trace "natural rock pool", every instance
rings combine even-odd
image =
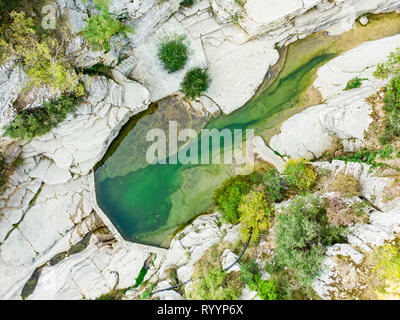
[[[98,167],[95,174],[97,200],[99,205],[126,240],[152,245],[167,247],[175,231],[200,214],[209,210],[213,204],[212,197],[215,190],[229,177],[240,172],[245,173],[246,168],[236,165],[220,165],[216,164],[204,165],[161,164],[149,165],[146,160],[146,150],[154,143],[145,141],[147,131],[154,128],[164,129],[167,133],[169,121],[177,121],[178,129],[191,128],[199,132],[201,128],[212,129],[254,129],[256,135],[261,135],[266,142],[275,134],[280,123],[292,115],[311,105],[321,103],[318,91],[311,88],[317,68],[339,54],[364,42],[390,36],[400,32],[400,20],[395,13],[372,17],[369,24],[364,27],[357,25],[354,29],[339,36],[329,36],[324,33],[318,33],[291,45],[280,53],[286,57],[280,61],[269,79],[267,79],[253,99],[240,109],[228,115],[221,115],[217,117],[205,116],[185,107],[180,101],[173,97],[161,101],[142,114],[134,117],[124,128]]]

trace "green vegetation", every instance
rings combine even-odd
[[[181,1],[180,5],[183,7],[190,7],[194,5],[195,1],[196,0],[185,0]]]
[[[34,14],[35,22],[39,23],[42,18],[41,13],[42,8],[47,2],[47,0],[0,0],[0,26],[9,24],[12,20],[11,21],[10,13],[14,11],[19,12],[23,12],[29,15]]]
[[[385,144],[390,142],[396,137],[400,137],[400,76],[395,76],[391,81],[387,87],[384,99],[384,105],[383,109],[386,113],[386,117],[385,128],[384,132],[380,139],[381,144]]]
[[[111,37],[117,34],[123,34],[125,37],[129,32],[133,32],[132,28],[125,25],[117,19],[113,19],[110,17],[108,0],[95,0],[94,2],[97,10],[100,12],[98,15],[94,15],[88,18],[86,22],[86,26],[83,31],[83,34],[86,41],[96,48],[101,49],[108,51],[110,50],[110,46],[109,41]]]
[[[79,78],[71,66],[65,60],[62,50],[63,46],[54,38],[44,36],[42,37],[38,36],[33,28],[34,24],[33,19],[25,16],[25,12],[17,13],[14,10],[10,15],[12,21],[9,26],[0,29],[0,52],[3,62],[8,60],[13,56],[21,64],[30,80],[30,86],[41,86],[45,85],[56,90],[66,93],[70,93],[80,97],[85,92],[83,87],[79,82]]]
[[[353,154],[345,156],[338,157],[337,159],[347,162],[352,162],[365,163],[371,166],[372,169],[385,166],[386,165],[377,161],[382,160],[392,159],[394,155],[395,151],[392,145],[385,145],[382,150],[375,151],[371,150],[365,149],[360,150]]]
[[[376,71],[374,72],[374,76],[377,78],[385,79],[389,77],[391,75],[395,75],[396,77],[399,73],[400,61],[400,48],[397,48],[394,52],[390,53],[387,62],[378,64]]]
[[[280,176],[279,172],[275,169],[269,169],[264,175],[263,179],[263,183],[265,186],[265,192],[267,200],[269,203],[273,203],[282,201],[284,199],[285,189],[286,191],[285,183],[284,179]]]
[[[333,192],[338,192],[343,196],[347,198],[349,198],[359,196],[361,189],[360,183],[358,179],[357,179],[353,176],[354,175],[341,173],[336,176],[334,180],[329,187],[328,191]]]
[[[310,190],[315,184],[317,177],[317,175],[310,163],[307,162],[303,159],[296,160],[290,159],[287,163],[283,174],[285,175],[285,180],[290,187],[298,192],[306,192]]]
[[[103,76],[107,78],[107,79],[111,79],[111,76],[112,68],[101,63],[99,63],[91,67],[84,69],[81,70],[83,73],[91,76],[96,76],[94,75]]]
[[[215,192],[214,199],[223,217],[228,223],[237,224],[240,219],[240,215],[238,209],[240,203],[243,195],[245,195],[251,190],[252,184],[251,179],[247,176],[235,176],[224,182],[224,184]]]
[[[350,90],[361,87],[362,83],[362,81],[369,80],[366,78],[362,78],[356,77],[350,80],[349,80],[344,90],[345,91]]]
[[[385,79],[392,75],[393,77],[386,89],[384,100],[384,105],[383,109],[386,113],[385,129],[383,134],[380,138],[381,144],[386,144],[392,141],[396,137],[400,137],[400,48],[398,48],[390,54],[387,62],[379,64],[374,74],[375,77]]]
[[[252,237],[252,241],[256,243],[259,239],[261,231],[262,232],[268,231],[271,225],[271,220],[274,214],[274,209],[267,202],[264,193],[255,191],[250,191],[248,194],[243,196],[241,200],[239,205],[238,210],[240,216],[241,230],[242,235],[244,242],[248,239],[251,229],[253,232]]]
[[[400,247],[397,242],[392,244],[387,244],[379,249],[378,255],[380,255],[380,258],[378,262],[375,266],[374,271],[378,274],[379,278],[383,281],[384,287],[379,289],[378,295],[380,298],[387,299],[400,299]]]
[[[161,42],[159,47],[158,56],[164,67],[169,73],[172,73],[182,69],[185,65],[188,59],[189,51],[188,47],[185,42],[185,36],[176,36],[172,38],[164,38]]]
[[[193,288],[188,295],[190,299],[195,300],[237,300],[240,296],[242,290],[242,286],[237,276],[232,273],[227,274],[227,272],[222,270],[218,268],[214,268],[209,271],[203,279],[197,281],[193,284]]]
[[[194,68],[187,73],[181,85],[181,89],[187,98],[194,99],[200,96],[203,92],[207,91],[210,84],[211,80],[206,71],[199,68]]]
[[[61,122],[64,121],[68,113],[74,113],[76,109],[76,105],[81,100],[72,95],[66,95],[54,100],[44,103],[42,107],[31,109],[25,109],[16,116],[12,123],[5,128],[4,134],[12,138],[27,139],[31,139],[37,136],[43,135],[47,133]]]
[[[276,291],[276,287],[273,281],[263,280],[260,275],[257,264],[253,262],[248,263],[242,263],[241,266],[240,280],[247,283],[250,289],[256,291],[262,300],[277,300],[278,296]]]
[[[136,277],[136,281],[134,287],[135,288],[137,288],[143,281],[148,271],[148,268],[144,267],[140,270],[140,272],[137,278]]]
[[[276,248],[274,257],[272,263],[267,266],[267,270],[272,274],[272,278],[277,285],[277,289],[281,298],[292,298],[292,289],[301,290],[310,296],[312,293],[312,281],[318,274],[320,270],[322,261],[327,247],[336,243],[344,241],[343,234],[344,228],[329,224],[326,210],[327,202],[317,196],[308,195],[304,197],[297,197],[278,217],[279,223],[276,230]],[[285,279],[282,282],[282,276],[287,277],[290,275],[291,280]]]
[[[5,185],[7,181],[6,175],[5,170],[6,172],[6,166],[4,157],[2,153],[0,151],[0,190],[2,190]]]

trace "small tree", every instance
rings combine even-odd
[[[32,19],[25,16],[25,13],[16,13],[14,10],[10,15],[12,19],[12,24],[2,31],[3,38],[0,42],[0,50],[3,60],[6,61],[11,57],[15,57],[23,67],[30,80],[30,85],[46,85],[56,90],[63,92],[72,93],[77,96],[84,95],[84,88],[79,82],[79,77],[71,66],[66,62],[61,53],[62,46],[58,43],[56,39],[44,37],[42,40],[33,29],[34,24]]]
[[[110,46],[109,41],[111,37],[117,34],[123,34],[125,37],[129,32],[133,32],[132,28],[125,25],[117,19],[112,19],[110,16],[108,4],[108,0],[95,0],[96,9],[100,11],[99,15],[94,15],[88,18],[86,22],[86,26],[83,31],[84,38],[92,45],[97,48],[105,50],[106,52],[110,50]]]
[[[244,242],[249,236],[250,230],[253,230],[252,242],[257,242],[259,239],[261,233],[267,231],[270,227],[274,211],[268,204],[265,198],[264,193],[256,191],[252,191],[243,196],[240,204],[238,209],[240,216],[240,221],[242,226],[241,231]]]
[[[286,267],[294,273],[297,280],[303,286],[307,288],[311,288],[313,279],[318,275],[323,258],[327,247],[333,244],[343,241],[343,228],[334,226],[329,223],[326,210],[327,205],[327,201],[316,196],[308,195],[305,197],[297,197],[278,217],[279,222],[276,232],[276,249],[273,264],[276,269],[282,269]]]
[[[263,178],[263,182],[265,186],[265,192],[267,199],[270,203],[275,203],[273,202],[281,201],[284,199],[284,195],[285,189],[284,180],[280,175],[278,171],[274,169],[270,169],[264,174]]]
[[[285,180],[291,188],[292,188],[296,191],[301,192],[305,192],[310,190],[315,184],[317,177],[317,175],[311,165],[303,159],[296,160],[292,159],[287,162],[283,175],[285,175]]]
[[[239,221],[240,216],[239,215],[238,207],[241,201],[243,195],[248,193],[251,189],[252,185],[251,179],[247,176],[237,176],[231,178],[225,182],[220,188],[215,191],[214,200],[219,208],[224,219],[228,222],[236,225]]]

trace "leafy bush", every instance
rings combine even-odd
[[[263,192],[252,191],[247,194],[242,196],[242,198],[238,210],[240,217],[240,222],[242,226],[241,231],[244,242],[249,236],[250,230],[254,231],[253,232],[252,237],[252,242],[256,242],[259,238],[261,233],[268,230],[271,224],[270,220],[272,219],[274,211],[267,203]]]
[[[79,78],[71,66],[67,64],[65,59],[61,53],[61,46],[55,38],[39,38],[33,28],[34,24],[32,18],[26,17],[24,12],[20,13],[12,12],[10,15],[12,22],[7,28],[3,28],[1,32],[0,50],[2,54],[2,59],[6,61],[11,57],[15,57],[22,65],[26,73],[30,80],[30,85],[46,85],[53,89],[58,90],[64,93],[72,93],[78,96],[83,95],[84,91],[83,87],[79,82]]]
[[[273,281],[269,281],[261,279],[260,275],[256,274],[254,278],[254,282],[251,286],[250,284],[250,289],[255,290],[256,290],[258,294],[262,300],[277,300],[278,298],[276,287]]]
[[[344,91],[350,90],[361,87],[362,83],[362,81],[367,80],[369,80],[365,78],[361,78],[357,77],[348,81],[348,82],[344,90],[346,90]]]
[[[183,82],[181,85],[181,89],[187,98],[194,99],[200,96],[203,92],[207,91],[208,88],[211,81],[206,71],[205,71],[200,68],[195,68],[188,72],[185,77]]]
[[[190,7],[194,5],[195,1],[196,0],[185,0],[181,1],[180,5],[184,7]]]
[[[346,156],[338,157],[338,159],[347,162],[356,162],[360,163],[362,162],[370,165],[372,169],[379,167],[383,167],[385,164],[377,162],[380,159],[384,160],[387,159],[393,159],[394,148],[390,145],[386,145],[382,150],[372,150],[364,149],[360,150],[355,153]]]
[[[101,63],[99,63],[93,66],[82,70],[83,74],[86,74],[92,76],[97,75],[106,77],[107,79],[111,79],[112,68]]]
[[[219,208],[224,219],[228,222],[234,224],[238,224],[240,216],[238,209],[240,203],[243,195],[247,194],[251,190],[252,184],[251,179],[247,176],[237,176],[231,178],[225,182],[220,188],[215,191],[214,200]]]
[[[296,281],[307,290],[311,290],[312,281],[318,275],[325,252],[327,247],[344,240],[343,235],[344,228],[334,226],[329,224],[326,212],[326,208],[327,204],[325,200],[313,195],[308,195],[304,197],[298,197],[286,208],[282,214],[278,216],[279,223],[276,230],[276,249],[272,265],[270,265],[271,271],[278,273],[286,267],[293,274]]]
[[[380,258],[378,262],[374,268],[374,270],[378,275],[380,279],[384,282],[383,294],[388,295],[392,299],[400,299],[400,249],[398,245],[394,244],[387,244],[379,250]]]
[[[292,189],[299,192],[305,192],[310,190],[315,184],[317,177],[316,173],[310,164],[303,159],[296,160],[292,159],[287,162],[283,175],[285,175],[285,180]]]
[[[359,180],[355,178],[352,174],[347,174],[339,173],[331,184],[328,189],[331,192],[338,192],[343,196],[347,198],[355,197],[360,195],[361,188]]]
[[[270,169],[264,174],[263,179],[263,183],[265,186],[265,192],[268,202],[272,203],[281,201],[284,199],[284,195],[285,189],[284,180],[280,175],[278,171],[274,169]]]
[[[0,191],[3,188],[7,181],[5,172],[6,168],[5,161],[3,154],[0,152]]]
[[[162,40],[159,47],[158,56],[164,67],[169,73],[172,73],[182,69],[185,65],[188,59],[189,51],[188,47],[185,43],[185,36],[176,36],[172,38],[166,38]]]
[[[110,51],[110,46],[109,41],[111,37],[117,34],[123,34],[125,37],[129,32],[133,32],[132,28],[125,25],[117,19],[112,19],[109,12],[108,1],[106,0],[96,0],[95,3],[96,9],[101,12],[97,15],[93,15],[87,19],[85,28],[83,29],[83,33],[85,40],[95,47],[106,51]]]
[[[398,48],[390,54],[388,60],[384,63],[379,64],[374,74],[375,77],[385,79],[392,75],[393,77],[386,89],[384,100],[384,110],[387,116],[385,126],[385,130],[380,139],[381,144],[386,144],[392,141],[396,137],[400,136],[400,48]]]
[[[61,96],[59,99],[44,103],[42,107],[33,109],[25,110],[18,114],[11,124],[6,127],[4,134],[12,138],[27,139],[31,139],[37,136],[43,135],[47,133],[61,122],[64,121],[68,113],[74,113],[76,109],[76,103],[80,100],[72,95],[67,96]]]
[[[400,75],[392,79],[387,88],[384,99],[384,105],[383,109],[386,113],[385,130],[383,135],[379,141],[383,144],[391,142],[394,138],[400,136]]]
[[[377,68],[374,74],[375,77],[385,79],[389,77],[390,75],[395,74],[399,72],[400,60],[400,48],[398,48],[393,52],[389,54],[388,60],[384,63],[382,63],[378,64]]]
[[[211,270],[206,274],[205,278],[197,281],[193,284],[193,288],[188,295],[190,299],[197,300],[237,300],[241,293],[242,287],[238,278],[232,273],[227,274],[227,272],[217,268]]]
[[[240,267],[241,269],[240,280],[248,284],[250,289],[256,291],[262,300],[277,300],[278,298],[275,285],[273,281],[268,281],[261,279],[257,265],[254,261],[249,263],[242,263]]]

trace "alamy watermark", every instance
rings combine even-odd
[[[154,142],[147,150],[146,159],[149,164],[184,164],[182,165],[215,164],[240,165],[247,164],[254,165],[254,155],[253,144],[254,130],[228,129],[219,130],[215,129],[202,129],[199,134],[193,129],[183,129],[178,132],[178,123],[170,120],[168,134],[163,130],[158,128],[149,130],[146,135],[146,142]],[[183,146],[178,148],[179,143]]]

